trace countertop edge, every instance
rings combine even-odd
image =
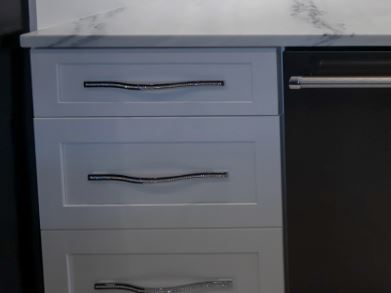
[[[184,35],[107,35],[103,36],[97,35],[53,35],[37,36],[34,32],[21,35],[20,40],[21,46],[25,48],[87,48],[91,47],[110,48],[117,48],[170,47],[256,47],[299,47],[303,46],[314,47],[357,46],[377,47],[386,46],[391,46],[391,35],[284,35]]]

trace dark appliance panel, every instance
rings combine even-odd
[[[391,84],[384,80],[382,85],[376,84],[374,77],[391,77],[391,52],[374,52],[286,51],[284,55],[285,85],[286,197],[287,251],[289,287],[291,293],[391,293]],[[353,84],[342,85],[328,84],[314,88],[290,89],[288,83],[291,76],[318,77],[347,77],[353,80]],[[369,83],[360,89],[356,77],[366,77]]]
[[[28,17],[27,0],[0,0],[0,155],[0,284],[0,293],[44,293],[43,289],[38,210],[35,180],[34,150],[32,122],[32,106],[30,84],[28,51],[19,47],[19,34],[28,31]]]

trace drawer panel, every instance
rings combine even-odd
[[[281,226],[281,173],[280,160],[279,117],[258,117],[158,118],[51,119],[47,118],[35,119],[36,150],[41,221],[42,227],[47,229],[66,228],[136,228],[181,227],[236,227]],[[117,181],[119,175],[150,179],[195,173],[202,175],[184,180],[153,181],[141,184]],[[201,176],[205,173],[226,172],[227,178]],[[93,181],[98,175],[109,180]]]
[[[188,49],[106,50],[93,49],[89,50],[32,50],[32,58],[34,109],[36,117],[115,116],[150,116],[219,115],[278,115],[278,84],[276,51],[272,49]],[[84,88],[84,81],[111,81],[141,84],[195,81],[224,81],[224,86],[196,86],[154,90],[128,90],[117,88]]]
[[[145,287],[162,287],[217,280],[232,280],[232,289],[199,290],[195,292],[268,293],[283,293],[283,270],[281,229],[274,229],[218,230],[140,230],[130,231],[126,230],[108,231],[43,231],[42,236],[45,289],[45,293],[95,293],[94,284],[111,281],[134,284]]]

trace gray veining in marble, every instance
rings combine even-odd
[[[293,17],[297,17],[301,18],[305,21],[317,28],[325,31],[329,31],[330,34],[337,35],[345,34],[344,33],[346,29],[344,24],[340,23],[332,23],[326,20],[327,13],[319,9],[319,7],[315,4],[313,0],[293,0],[292,8],[291,9]]]
[[[391,1],[387,0],[276,0],[128,0],[126,7],[117,8],[104,13],[79,19],[72,22],[23,35],[20,40],[24,47],[208,47],[233,46],[391,46]]]

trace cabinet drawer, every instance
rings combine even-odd
[[[168,118],[115,118],[53,119],[47,118],[35,119],[36,147],[41,224],[44,229],[69,228],[143,228],[166,227],[234,227],[281,226],[281,185],[279,117],[260,117]],[[147,179],[146,184],[117,181],[119,176],[130,176]],[[202,176],[205,172],[215,174],[212,172],[226,173],[227,178]],[[175,176],[195,173],[202,174],[194,178],[176,178]]]
[[[109,116],[150,116],[219,115],[276,115],[278,111],[277,57],[275,49],[175,49],[114,50],[84,49],[82,50],[32,50],[32,60],[34,103],[35,117]],[[184,87],[164,89],[128,90],[119,88],[93,87],[84,87],[85,82],[118,82],[147,85],[153,83],[168,83],[202,81],[223,81],[224,85],[215,84],[204,86],[195,86],[191,83]]]
[[[140,230],[130,231],[126,230],[108,231],[42,231],[42,237],[45,289],[45,293],[92,293],[97,292],[94,288],[95,284],[114,282],[128,283],[145,287],[166,287],[206,281],[223,280],[232,280],[232,289],[206,290],[199,289],[195,292],[268,293],[283,293],[282,233],[280,229],[218,230]]]

